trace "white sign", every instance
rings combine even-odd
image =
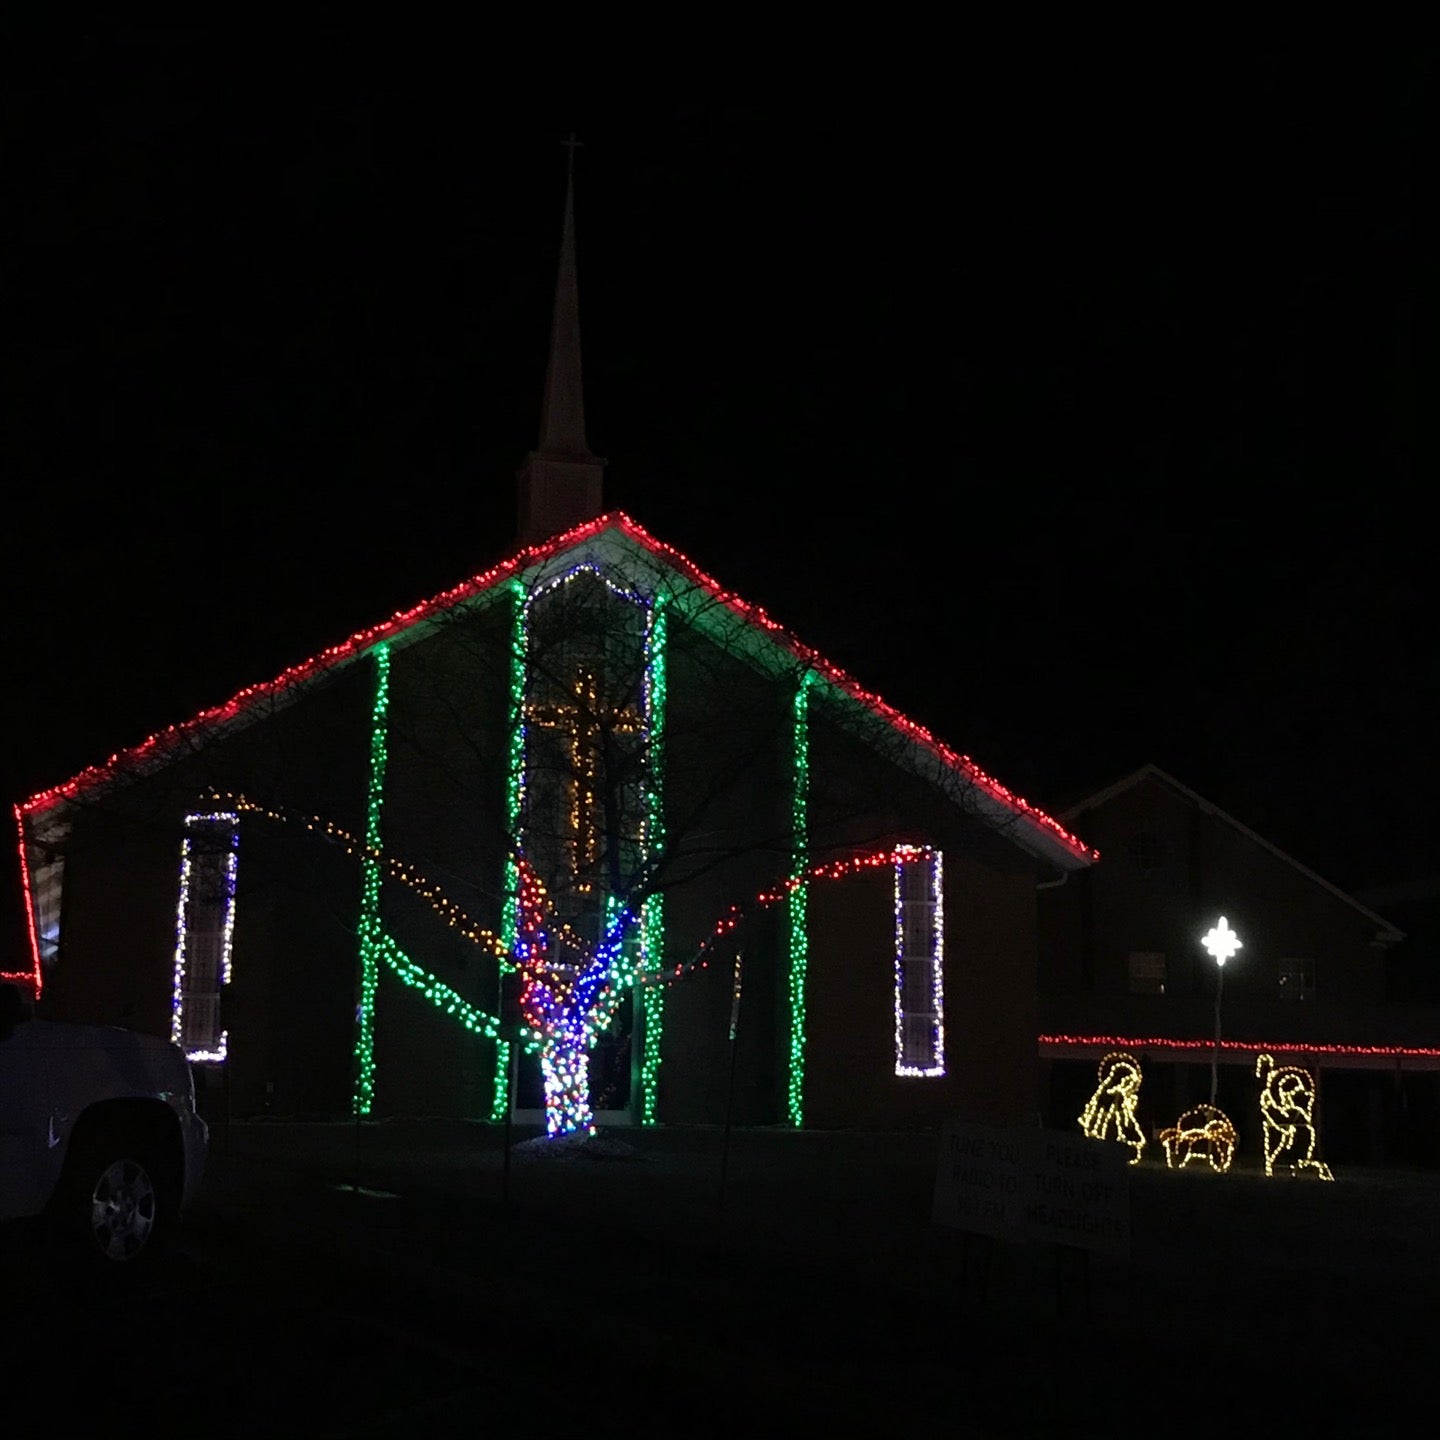
[[[1051,1243],[1128,1257],[1130,1249],[1128,1147],[1062,1131],[984,1126],[951,1121],[943,1127],[933,1209],[934,1222],[1000,1238]]]
[[[944,1125],[934,1198],[933,1218],[936,1223],[952,1225],[967,1231],[1008,1239],[1021,1239],[1024,1210],[1022,1183],[1028,1167],[1030,1133],[954,1122]]]
[[[1098,1141],[1080,1134],[1045,1130],[1025,1133],[1038,1137],[1038,1154],[1030,1169],[1026,1238],[1128,1257],[1130,1249],[1129,1170],[1131,1148],[1111,1141]]]

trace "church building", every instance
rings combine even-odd
[[[551,1134],[615,1124],[720,1123],[829,1127],[936,1126],[945,1118],[1033,1125],[1043,1106],[1036,1055],[1039,889],[1092,865],[1096,851],[628,516],[604,507],[604,463],[586,444],[571,185],[568,181],[539,442],[519,471],[517,539],[496,563],[15,806],[32,956],[19,979],[52,1017],[118,1023],[178,1040],[204,1086],[223,1086],[234,1117],[426,1115],[543,1122]]]

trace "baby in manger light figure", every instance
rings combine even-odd
[[[1112,1139],[1131,1146],[1135,1152],[1130,1164],[1140,1162],[1147,1139],[1135,1113],[1142,1076],[1139,1062],[1127,1052],[1110,1052],[1099,1063],[1097,1087],[1079,1117],[1080,1128],[1088,1137],[1101,1140]]]

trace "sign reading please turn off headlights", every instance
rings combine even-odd
[[[996,1127],[951,1121],[942,1130],[932,1216],[934,1222],[997,1238],[1053,1244],[1129,1257],[1130,1244],[1128,1152],[1124,1147],[1065,1132],[1041,1129]]]

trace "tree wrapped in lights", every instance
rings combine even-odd
[[[538,1054],[542,1071],[547,1135],[594,1133],[595,1123],[590,1091],[589,1056],[599,1036],[610,1026],[623,996],[638,978],[623,965],[624,939],[632,918],[627,911],[617,915],[600,945],[590,948],[571,934],[558,941],[549,933],[545,890],[526,863],[517,867],[521,878],[520,921],[514,954],[520,985],[517,1010],[531,1038],[526,1048]]]
[[[659,971],[647,971],[621,963],[624,935],[636,920],[627,910],[619,913],[604,943],[593,949],[563,923],[553,923],[550,899],[526,860],[518,861],[521,921],[512,947],[472,919],[423,873],[320,817],[291,815],[233,792],[212,797],[242,813],[278,823],[297,823],[360,858],[364,865],[419,894],[431,910],[464,938],[492,955],[517,982],[517,1030],[508,1033],[501,1017],[488,1015],[463,1001],[454,990],[410,960],[390,941],[379,941],[377,963],[384,962],[404,982],[473,1032],[495,1040],[511,1039],[539,1058],[545,1081],[546,1132],[553,1136],[595,1132],[595,1121],[589,1093],[588,1056],[628,990],[642,986],[658,990],[704,970],[746,921],[758,913],[788,901],[799,887],[815,882],[833,882],[875,868],[935,863],[930,851],[909,843],[819,863],[726,908],[690,956]]]
[[[406,688],[397,703],[389,647],[376,647],[367,817],[363,841],[319,817],[295,817],[246,796],[225,795],[237,812],[299,822],[358,856],[364,876],[359,930],[362,979],[357,1017],[355,1108],[371,1114],[376,1092],[373,1017],[382,973],[399,980],[497,1048],[492,1117],[499,1120],[511,1105],[516,1059],[537,1068],[548,1135],[594,1131],[596,1050],[638,1011],[642,1017],[641,1119],[653,1121],[665,995],[669,985],[706,968],[746,918],[776,906],[786,917],[785,982],[791,1016],[786,1104],[792,1124],[804,1123],[806,898],[810,885],[876,866],[939,865],[923,848],[865,837],[855,820],[874,799],[866,790],[821,795],[829,823],[841,816],[847,842],[840,856],[811,853],[808,668],[797,660],[769,679],[791,695],[789,771],[771,814],[747,814],[752,831],[718,848],[709,806],[752,767],[772,765],[773,733],[761,747],[742,741],[747,705],[768,716],[763,688],[746,695],[733,672],[711,678],[700,670],[709,654],[692,639],[682,651],[687,669],[715,698],[678,734],[666,706],[670,614],[685,607],[685,594],[624,590],[593,566],[580,565],[510,591],[514,619],[506,649],[496,650],[498,626],[477,630],[462,619],[444,630],[459,658],[416,666],[412,647]],[[442,864],[450,875],[471,867],[449,847],[448,814],[466,815],[483,799],[458,759],[435,772],[441,808],[418,836],[430,851],[414,866],[388,846],[393,745],[412,743],[424,715],[449,707],[458,680],[478,670],[494,672],[504,658],[510,672],[508,789],[493,823],[507,855],[498,925],[474,920],[475,892],[455,898],[430,877]],[[721,909],[708,932],[684,950],[664,937],[666,891],[737,860],[761,860],[772,878]],[[417,897],[454,932],[493,958],[500,985],[513,987],[513,1014],[467,999],[426,954],[434,931],[404,918],[401,889]],[[943,1073],[943,1027],[936,951],[930,988],[935,1042],[925,1073]],[[664,805],[667,751],[685,748],[684,804]],[[686,614],[692,629],[729,621],[692,602]],[[698,794],[692,782],[701,772],[698,757],[726,763]],[[457,740],[478,749],[484,738],[461,714]]]

